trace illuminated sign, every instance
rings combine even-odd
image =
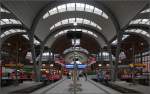
[[[146,65],[141,63],[136,63],[138,64],[129,64],[130,67],[146,67]]]
[[[87,65],[85,64],[77,64],[77,68],[79,69],[83,69],[86,68]],[[74,69],[74,64],[67,64],[66,63],[65,68],[70,69]]]
[[[14,66],[22,67],[25,65],[21,64],[6,64],[3,66],[8,67],[16,67]]]

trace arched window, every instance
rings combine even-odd
[[[1,35],[0,37],[2,38],[11,34],[19,32],[26,32],[26,30],[16,29],[11,29],[6,31],[2,34]]]
[[[81,24],[85,24],[98,28],[99,30],[103,30],[102,29],[100,26],[93,22],[89,20],[81,18],[68,18],[70,19],[66,19],[58,22],[51,27],[50,26],[50,30],[51,30],[59,26],[67,24],[76,24],[74,23],[78,24],[77,23]]]
[[[138,19],[131,21],[130,24],[141,24],[150,25],[150,19]]]
[[[0,21],[0,25],[11,24],[20,24],[22,23],[18,20],[12,19],[1,19]]]
[[[56,7],[53,8],[46,13],[43,17],[43,19],[45,19],[52,15],[63,12],[72,11],[81,11],[93,13],[101,16],[106,19],[108,19],[108,15],[105,13],[100,9],[88,4],[80,3],[68,3],[66,4],[60,5]]]
[[[145,31],[141,29],[128,29],[130,30],[125,30],[125,32],[129,32],[136,33],[146,36],[150,38],[150,34]]]
[[[60,33],[54,34],[56,35],[53,37],[57,37],[68,32],[69,31],[82,31],[84,33],[94,36],[96,39],[98,36],[96,34],[91,31],[84,29],[67,29],[65,30],[58,32]]]

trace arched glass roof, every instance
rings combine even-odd
[[[68,29],[64,30],[59,32],[60,33],[55,34],[54,38],[55,37],[57,37],[68,32],[69,31],[83,31],[81,32],[86,33],[95,37],[96,39],[98,36],[96,34],[88,30],[84,29]]]
[[[0,12],[2,12],[11,13],[9,11],[1,7],[0,8]]]
[[[18,20],[12,19],[1,19],[0,21],[0,25],[11,24],[20,24],[22,23]]]
[[[69,52],[71,52],[75,50],[75,51],[79,51],[83,52],[87,54],[89,53],[88,50],[81,47],[77,47],[73,48],[75,47],[71,47],[69,48],[64,50],[63,54],[65,54]]]
[[[141,29],[131,29],[124,31],[127,32],[131,32],[140,34],[146,36],[150,38],[150,34],[145,31]]]
[[[43,19],[45,19],[52,15],[63,12],[70,11],[81,11],[93,13],[101,16],[106,19],[108,19],[108,15],[102,11],[102,10],[95,7],[91,5],[82,3],[66,3],[68,4],[63,4],[53,8],[46,13],[43,17]]]
[[[2,33],[0,37],[2,38],[11,34],[19,32],[26,32],[26,30],[16,29],[11,29],[7,31],[6,30],[3,34]]]
[[[150,25],[150,19],[138,19],[131,21],[130,24],[143,24]]]
[[[150,12],[150,8],[144,10],[140,13],[149,13]]]
[[[59,26],[66,24],[68,24],[73,23],[71,24],[77,23],[90,25],[99,29],[99,30],[103,30],[102,29],[100,26],[93,22],[89,20],[81,18],[68,18],[70,19],[66,19],[58,22],[51,27],[50,26],[50,30],[51,30]]]

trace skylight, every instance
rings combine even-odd
[[[72,44],[72,45],[79,46],[80,44],[80,39],[73,39],[71,40]]]
[[[124,31],[127,32],[131,32],[140,34],[146,36],[150,38],[150,34],[145,31],[141,29],[132,29]]]
[[[102,28],[100,26],[93,22],[89,20],[81,18],[71,18],[63,20],[59,22],[58,22],[52,26],[50,27],[50,31],[51,30],[59,26],[67,24],[72,24],[77,23],[78,25],[78,23],[82,24],[86,24],[97,28],[100,30],[102,30]]]
[[[27,32],[25,30],[17,29],[11,29],[7,31],[6,30],[3,34],[2,33],[0,37],[2,38],[11,34],[19,32]]]
[[[0,12],[2,12],[11,13],[9,11],[1,7],[0,8]]]
[[[150,25],[150,19],[138,19],[131,21],[130,24],[143,24]]]
[[[149,8],[147,9],[146,9],[140,13],[149,13],[150,12],[150,8]]]
[[[0,21],[0,25],[11,24],[21,24],[21,22],[17,20],[13,19],[1,19]]]
[[[66,53],[74,51],[75,49],[75,51],[79,51],[84,52],[88,54],[89,53],[88,50],[81,47],[75,47],[76,48],[74,49],[74,47],[71,47],[69,48],[64,50],[63,54],[67,54]]]
[[[85,29],[67,29],[62,31],[61,31],[54,36],[55,37],[57,37],[68,32],[69,31],[83,31],[81,32],[86,33],[95,37],[96,39],[98,36],[96,34],[91,31],[89,31]]]
[[[45,19],[52,15],[59,13],[65,12],[68,11],[81,11],[93,13],[101,16],[106,19],[108,19],[108,15],[105,13],[100,9],[88,4],[80,3],[69,3],[61,5],[60,5],[56,7],[53,8],[46,13],[43,17],[43,19]]]

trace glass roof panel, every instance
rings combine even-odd
[[[67,11],[75,11],[75,3],[68,3],[67,6]]]
[[[11,24],[20,24],[22,23],[18,20],[12,19],[1,19],[0,21],[0,25]]]
[[[68,19],[64,20],[63,19],[62,24],[68,24]]]
[[[150,12],[150,8],[149,8],[147,9],[146,9],[140,13],[146,13]]]
[[[63,4],[53,8],[46,13],[44,14],[43,19],[45,19],[49,17],[51,15],[52,15],[63,12],[70,11],[81,11],[93,13],[101,16],[106,19],[108,19],[108,15],[102,11],[102,10],[95,7],[91,5],[82,3],[66,3],[68,4]]]
[[[102,15],[102,10],[99,9],[95,7],[94,9],[94,13],[99,14],[97,15]]]
[[[76,23],[79,24],[77,23],[84,24],[85,24],[96,27],[97,28],[100,30],[102,30],[102,28],[100,26],[93,22],[89,20],[81,18],[68,18],[70,19],[66,19],[56,23],[56,24],[51,27],[50,26],[50,30],[51,30],[61,25],[68,24],[72,23]],[[61,23],[62,23],[63,24],[61,24]]]
[[[55,38],[59,36],[68,32],[69,31],[82,31],[84,33],[94,36],[96,39],[98,36],[96,34],[91,31],[89,31],[85,29],[68,29],[61,31],[54,35]]]
[[[50,10],[49,9],[49,13],[50,15],[54,15],[54,14],[58,13],[56,6],[55,8],[54,8]]]
[[[89,25],[91,21],[84,19],[83,22],[83,24],[88,24]]]
[[[138,33],[145,36],[150,37],[150,34],[147,32],[141,29],[129,29],[131,30],[127,30],[124,32],[129,32]]]
[[[83,21],[84,20],[80,18],[76,18],[76,20],[78,23],[82,23]]]
[[[66,4],[62,5],[61,5],[56,8],[58,8],[58,12],[65,12],[66,10]]]
[[[76,11],[84,11],[85,4],[80,3],[76,3]]]
[[[130,24],[143,24],[150,25],[150,19],[138,19],[131,21]]]
[[[94,8],[95,7],[87,4],[85,6],[85,11],[88,12],[93,12]]]
[[[48,18],[49,14],[48,12],[43,16],[43,20],[44,19]]]
[[[0,12],[2,12],[11,13],[9,11],[1,7],[0,8]]]
[[[0,37],[2,38],[11,34],[18,32],[27,32],[25,30],[17,29],[11,29],[7,31],[6,30],[3,34],[2,33]]]
[[[75,22],[75,18],[69,18],[69,23],[74,23]]]
[[[59,22],[55,24],[55,27],[57,27],[61,25],[61,22]]]

